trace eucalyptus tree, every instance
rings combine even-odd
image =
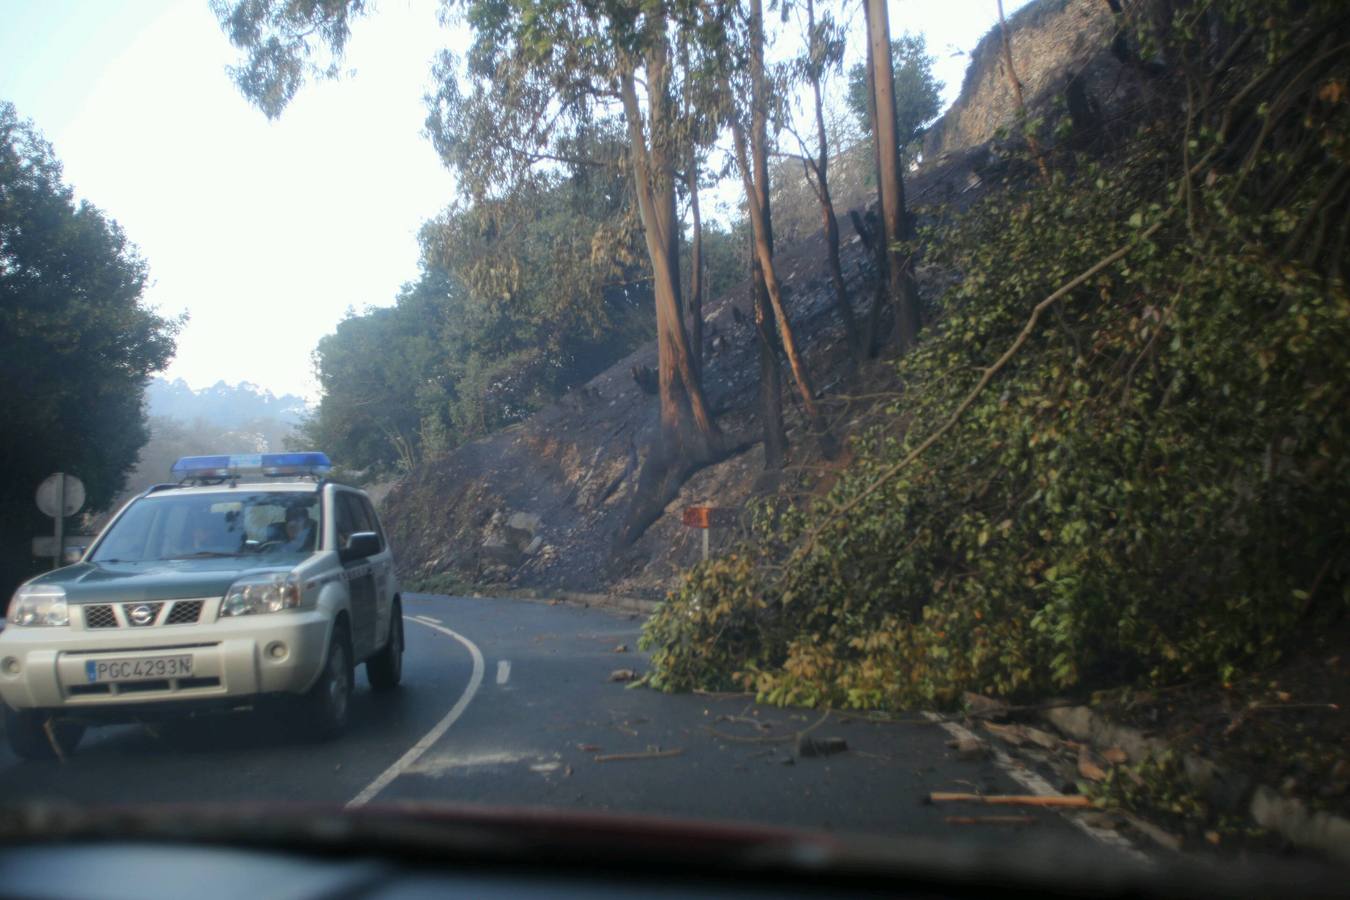
[[[909,350],[917,341],[920,324],[919,302],[911,264],[902,244],[913,236],[912,224],[906,208],[899,130],[896,113],[895,92],[888,11],[885,0],[864,0],[868,37],[867,68],[871,75],[871,88],[868,109],[875,124],[873,131],[880,203],[883,251],[878,256],[884,262],[891,300],[895,307],[894,334],[901,351]]]
[[[774,261],[771,222],[768,212],[768,125],[773,94],[765,64],[765,30],[762,0],[750,0],[748,11],[736,3],[719,3],[709,18],[716,23],[709,49],[717,58],[726,121],[733,139],[735,165],[741,178],[747,200],[755,256],[777,327],[777,332],[795,384],[802,409],[820,441],[823,452],[832,456],[833,442],[820,411],[812,381],[785,308],[784,294]],[[743,105],[748,96],[749,109]]]
[[[442,153],[471,190],[482,193],[504,190],[544,166],[586,167],[596,162],[571,151],[572,136],[600,121],[619,121],[628,136],[625,159],[652,276],[657,336],[660,433],[641,470],[634,504],[618,536],[619,544],[630,542],[658,516],[691,471],[723,456],[729,443],[713,419],[685,325],[680,270],[681,227],[677,201],[677,184],[690,174],[692,130],[686,117],[689,65],[676,57],[678,25],[690,21],[688,6],[680,3],[595,3],[588,0],[470,0],[462,5],[463,17],[473,32],[473,43],[462,61],[447,55],[438,68],[439,91],[434,99],[429,129],[442,140]]]
[[[687,156],[680,143],[680,68],[672,53],[677,21],[688,23],[690,2],[597,2],[593,0],[446,0],[446,13],[459,16],[472,32],[472,44],[462,60],[446,52],[436,67],[437,88],[430,100],[428,127],[441,154],[472,199],[503,199],[544,171],[620,165],[627,169],[652,273],[658,350],[659,433],[641,473],[634,505],[617,538],[629,543],[655,519],[690,472],[725,455],[730,445],[712,417],[690,346],[683,315],[680,266],[681,233],[675,188]],[[350,32],[350,21],[366,10],[359,0],[215,0],[216,15],[246,60],[233,71],[239,88],[270,117],[279,114],[307,76],[333,76]],[[628,141],[624,160],[595,159],[578,150],[578,137],[607,122],[621,123]],[[595,253],[608,252],[598,241]]]
[[[841,70],[845,47],[844,33],[827,10],[817,19],[815,0],[804,0],[806,45],[795,66],[798,75],[810,85],[816,136],[816,147],[813,153],[803,138],[793,130],[801,149],[803,167],[820,204],[827,250],[827,260],[835,294],[835,302],[845,329],[846,338],[856,360],[861,361],[867,353],[849,298],[842,270],[838,221],[834,210],[829,181],[830,148],[826,125],[822,86],[828,74]]]

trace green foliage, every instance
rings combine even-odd
[[[34,509],[33,493],[41,479],[58,469],[77,474],[86,484],[89,508],[101,509],[114,498],[147,435],[141,400],[147,375],[164,367],[172,357],[178,323],[162,318],[141,304],[147,276],[146,266],[119,226],[87,202],[76,202],[51,147],[30,123],[20,120],[12,104],[0,103],[0,348],[0,396],[6,397],[4,429],[0,436],[0,530],[6,537],[0,551],[0,595],[7,598],[14,583],[31,570],[29,538],[50,531],[52,522]]]
[[[1174,750],[1168,750],[1130,765],[1111,767],[1104,782],[1098,784],[1084,783],[1079,786],[1090,794],[1100,805],[1142,814],[1156,820],[1159,816],[1191,828],[1200,823],[1209,823],[1217,819],[1217,812],[1195,786],[1187,770],[1183,755]],[[1237,830],[1228,818],[1217,820],[1223,824],[1222,832],[1231,833]]]
[[[933,77],[932,68],[936,59],[928,53],[924,36],[906,33],[891,42],[895,92],[896,122],[902,149],[911,144],[936,117],[940,110],[940,93],[944,85]],[[868,109],[869,88],[865,64],[856,64],[849,71],[847,103],[863,133],[870,136],[873,131]]]
[[[1229,150],[1216,131],[1182,149],[1182,122],[1150,122],[1118,158],[1066,163],[1047,184],[1028,178],[921,236],[928,262],[962,277],[942,298],[938,328],[898,365],[906,391],[892,408],[896,423],[867,435],[827,496],[762,516],[754,551],[697,569],[648,625],[645,640],[656,649],[653,683],[671,689],[738,684],[773,702],[880,708],[956,700],[964,689],[1011,696],[1128,679],[1156,683],[1207,676],[1223,678],[1275,661],[1301,616],[1343,614],[1350,597],[1350,460],[1347,456],[1350,302],[1343,280],[1288,256],[1288,238],[1324,201],[1329,180],[1343,177],[1349,105],[1339,98],[1312,119],[1292,118],[1321,141],[1305,157],[1268,155],[1258,180],[1281,187],[1276,205],[1243,174],[1215,166],[1192,185],[1189,205],[1179,200],[1181,159]],[[881,477],[954,413],[991,363],[1011,346],[1039,301],[1159,220],[1163,226],[1124,259],[1066,295],[938,443],[889,480]]]
[[[243,95],[271,119],[278,117],[304,83],[306,76],[331,79],[340,75],[339,65],[350,33],[350,21],[365,13],[365,0],[210,0],[210,8],[233,45],[244,53],[243,64],[230,67],[230,74]]]

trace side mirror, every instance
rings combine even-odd
[[[62,556],[62,561],[63,565],[73,565],[80,562],[88,547],[80,546],[66,546]]]
[[[340,558],[344,561],[366,558],[378,554],[381,550],[379,536],[374,532],[358,532],[353,534],[348,538],[346,546],[339,551]]]

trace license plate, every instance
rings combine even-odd
[[[188,655],[97,660],[86,661],[86,674],[88,683],[111,682],[122,682],[191,677],[193,657]]]

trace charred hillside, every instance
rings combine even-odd
[[[655,343],[640,348],[566,397],[525,421],[419,465],[395,485],[383,503],[405,578],[660,597],[699,556],[699,536],[679,523],[686,505],[707,504],[742,509],[752,496],[775,490],[819,490],[850,457],[848,451],[831,462],[821,459],[798,404],[785,408],[791,459],[783,477],[766,477],[762,446],[756,443],[692,475],[662,516],[629,547],[615,545],[659,424],[656,398],[638,382],[657,365]],[[1008,174],[1007,147],[994,137],[1015,120],[1002,63],[988,36],[976,52],[960,99],[929,135],[928,164],[907,178],[906,191],[924,226],[964,209]],[[825,264],[824,238],[818,233],[777,250],[787,309],[833,429],[845,442],[884,415],[884,407],[868,400],[898,387],[892,363],[882,359],[858,368],[850,356]],[[1134,78],[1109,52],[1111,20],[1086,0],[1045,0],[1023,9],[1010,23],[1016,65],[1024,65],[1034,109],[1047,111],[1066,102],[1063,86],[1077,79],[1077,91],[1097,111],[1121,107]],[[706,304],[704,389],[724,431],[738,434],[759,434],[758,367],[749,279]],[[853,218],[870,215],[865,207],[838,210],[842,233],[842,265],[851,301],[860,315],[871,305],[877,280],[874,257],[856,231]],[[918,270],[920,297],[929,306],[955,275],[921,264]],[[725,547],[746,532],[733,528],[715,532],[713,545]]]

